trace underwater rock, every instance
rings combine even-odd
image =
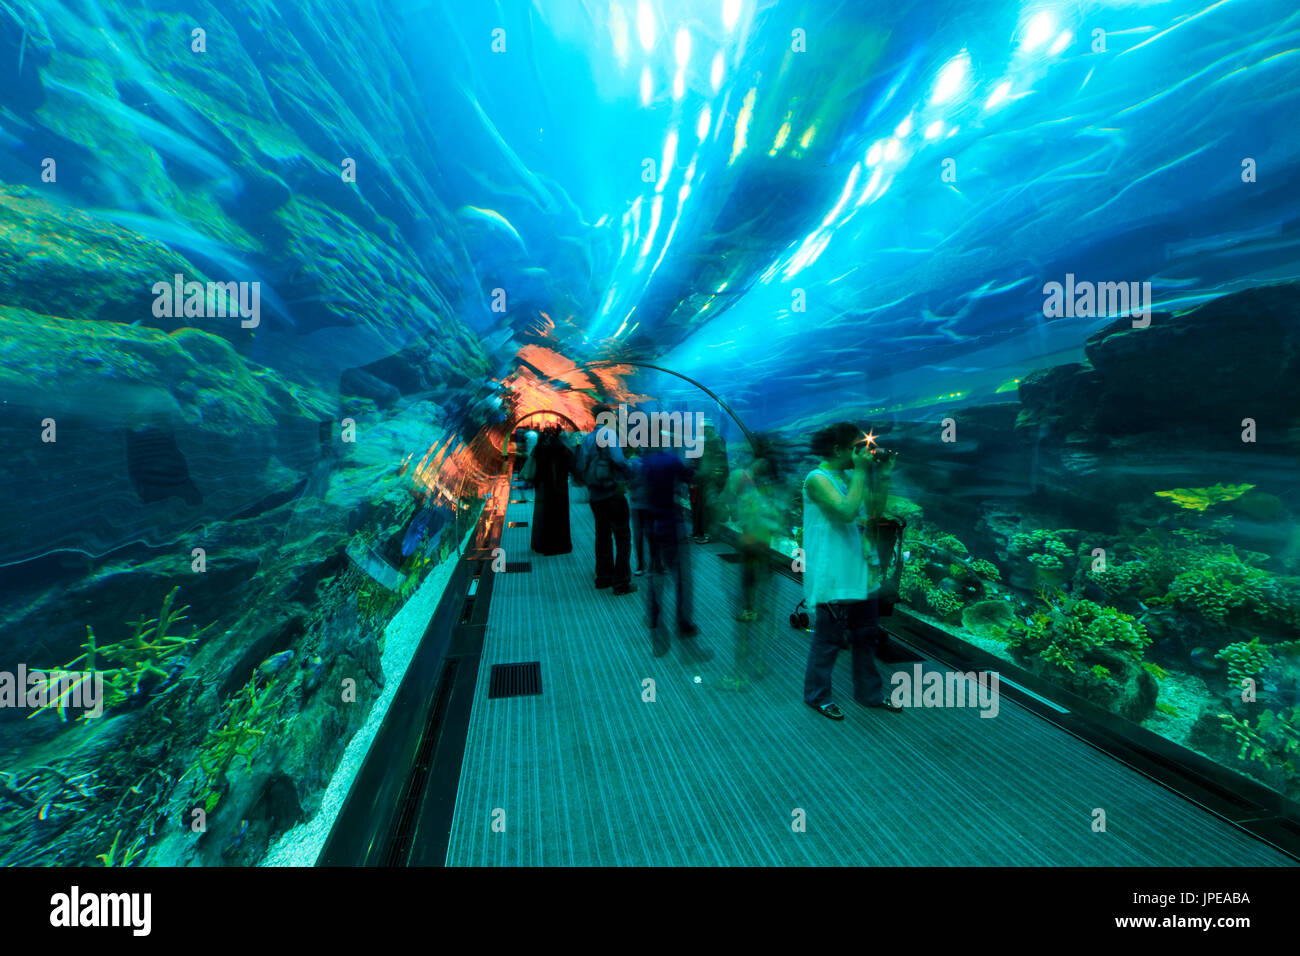
[[[987,634],[997,629],[1005,629],[1016,624],[1015,614],[1009,602],[1002,600],[984,600],[969,605],[962,609],[961,621],[963,628],[982,634]]]
[[[0,399],[8,408],[0,433],[10,453],[0,484],[0,565],[31,559],[61,548],[99,556],[136,540],[159,546],[174,539],[200,520],[210,523],[237,514],[295,486],[323,457],[320,421],[332,416],[325,397],[279,380],[273,372],[247,363],[224,340],[192,328],[169,335],[147,327],[64,319],[0,306],[0,336],[8,343],[0,362]]]
[[[153,284],[179,273],[192,277],[201,274],[192,264],[163,245],[77,209],[56,204],[25,187],[0,185],[0,305],[40,315],[171,328],[181,325],[180,321],[158,319],[153,312]],[[35,332],[40,320],[29,318],[28,334]]]

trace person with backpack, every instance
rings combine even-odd
[[[598,425],[582,443],[575,467],[575,476],[587,489],[595,526],[595,587],[599,589],[612,588],[614,595],[634,593],[638,589],[631,582],[630,557],[630,514],[625,488],[633,473],[632,465],[625,459],[614,428],[600,426],[601,417],[615,414],[607,405],[599,404],[592,409]]]

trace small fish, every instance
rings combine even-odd
[[[222,851],[223,857],[229,855],[241,845],[244,840],[248,829],[249,823],[248,819],[243,819],[238,832],[227,844]]]
[[[269,677],[279,673],[295,656],[294,650],[286,650],[273,655],[258,666],[257,672],[260,676]]]

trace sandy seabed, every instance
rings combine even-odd
[[[366,721],[349,743],[326,789],[317,812],[309,819],[285,832],[272,844],[258,866],[311,866],[315,864],[391,703],[459,560],[458,558],[445,561],[431,572],[413,596],[404,605],[386,627],[381,664],[385,680],[384,686]],[[462,553],[470,538],[468,533],[460,545]]]

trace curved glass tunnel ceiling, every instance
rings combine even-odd
[[[447,117],[472,116],[469,158],[497,173],[498,185],[465,192],[509,221],[525,254],[498,287],[532,296],[534,270],[544,269],[561,351],[573,357],[615,354],[649,358],[717,387],[758,425],[779,424],[825,404],[900,409],[950,395],[985,396],[1043,364],[1079,358],[1083,342],[1125,306],[1118,298],[1088,314],[1049,314],[1047,283],[1124,283],[1130,307],[1177,312],[1216,295],[1296,276],[1296,71],[1296,14],[1283,4],[1255,6],[1247,19],[1231,4],[753,4],[635,3],[551,4],[451,18],[458,28],[430,39],[429,80]],[[501,27],[502,53],[492,53],[492,28]],[[516,330],[532,322],[511,307]]]
[[[0,864],[313,863],[381,728],[439,602],[492,534],[529,536],[507,488],[512,422],[538,412],[588,428],[596,400],[709,415],[736,471],[749,464],[744,441],[709,389],[753,431],[774,433],[781,467],[773,561],[802,549],[801,482],[814,429],[849,419],[901,451],[890,508],[909,522],[901,610],[954,640],[1074,695],[1221,768],[1220,790],[1245,795],[1248,779],[1294,809],[1300,591],[1299,475],[1300,11],[1284,0],[901,2],[312,0],[153,4],[142,0],[0,3],[0,641],[0,671],[108,663],[107,721],[94,725],[56,707],[0,711]],[[199,842],[158,823],[206,810],[210,835]],[[1235,691],[1241,678],[1257,681],[1268,727]],[[340,708],[322,691],[353,680],[359,706]],[[1187,862],[1165,840],[1143,843],[1163,866]],[[720,585],[712,602],[731,623],[741,600]],[[703,670],[700,693],[718,691],[718,674]],[[702,626],[720,660],[733,650]],[[556,566],[536,554],[532,582]]]

